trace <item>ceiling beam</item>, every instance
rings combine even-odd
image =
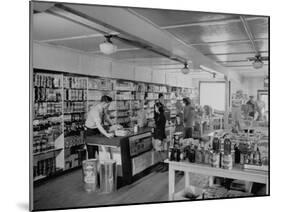
[[[212,55],[217,56],[230,55],[234,55],[249,54],[253,54],[256,52],[231,52],[227,53],[208,53],[203,55],[208,56],[214,56]],[[261,51],[258,53],[268,53],[268,51]]]
[[[173,55],[173,59],[172,57],[170,57],[170,53],[161,48],[163,47],[157,47],[157,49],[154,45],[149,43],[145,43],[141,41],[128,39],[128,38],[121,36],[112,33],[112,30],[115,30],[119,32],[122,32],[123,35],[128,35],[127,33],[117,28],[113,25],[108,25],[107,23],[101,22],[101,21],[86,14],[77,10],[71,8],[71,6],[65,6],[62,4],[58,3],[53,7],[47,10],[46,12],[57,16],[73,22],[89,28],[102,33],[106,34],[114,36],[112,37],[119,40],[130,44],[130,45],[145,49],[160,55],[166,57],[170,58],[172,60],[178,61],[184,63],[186,60],[186,58],[181,58],[181,57],[177,55]],[[87,9],[89,8],[88,6]]]
[[[221,61],[215,61],[218,63],[234,63],[245,62],[249,62],[251,61],[244,59],[246,60],[235,60]],[[266,62],[268,61],[263,61]]]
[[[131,60],[146,61],[149,59],[152,60],[159,60],[163,61],[163,59],[166,63],[168,61],[175,64],[177,64],[180,62],[173,61],[167,58],[163,57],[148,57],[150,58],[144,57],[140,57],[136,58],[128,58],[123,60],[129,60],[127,61]]]
[[[242,16],[240,16],[240,19],[242,23],[246,33],[248,37],[251,42],[254,52],[255,50],[256,55],[259,55],[259,52],[256,45],[254,41],[254,37],[248,24],[246,19]]]
[[[78,36],[67,37],[61,38],[50,39],[44,40],[37,40],[38,42],[43,43],[51,42],[64,41],[68,41],[81,39],[94,38],[98,37],[102,37],[105,35],[100,33],[99,33],[97,34],[84,35]]]
[[[47,10],[46,9],[46,13],[51,14],[64,19],[68,20],[72,22],[88,28],[98,32],[102,34],[109,34],[114,33],[112,34],[117,34],[117,32],[113,31],[110,29],[94,22],[86,19],[76,14],[70,13],[68,13],[61,9],[56,6],[55,6],[51,8]]]
[[[166,26],[159,27],[162,29],[166,29],[183,28],[197,26],[204,26],[219,25],[223,24],[238,23],[240,22],[240,19],[236,19],[238,18],[234,19],[230,19],[214,20],[198,22],[182,24],[178,24]],[[261,20],[268,19],[265,17],[250,17],[246,19],[249,21],[256,20]]]
[[[251,65],[226,65],[226,67],[231,67],[235,68],[238,67],[236,68],[241,67],[252,67],[253,69],[253,66]],[[263,64],[263,66],[268,66],[268,64]]]
[[[192,43],[188,45],[195,46],[202,46],[211,45],[226,44],[236,44],[245,43],[252,42],[248,39],[246,40],[236,40],[220,41],[211,42],[193,43]],[[268,38],[258,38],[260,39],[255,39],[254,42],[268,41]]]
[[[246,60],[239,60],[225,61],[217,61],[215,62],[221,63],[225,63],[238,62],[249,62],[249,61],[245,59]]]
[[[140,48],[127,48],[119,49],[121,48],[118,49],[117,47],[117,52],[132,51],[140,50]],[[88,53],[101,53],[101,51],[99,50],[95,50],[97,51],[88,51]]]
[[[159,28],[159,27],[149,23],[140,17],[126,9],[115,7],[94,6],[76,5],[66,5],[60,4],[55,6],[61,10],[62,14],[66,13],[71,16],[71,15],[78,16],[82,19],[86,19],[87,21],[96,23],[114,31],[116,31],[125,36],[129,38],[142,43],[155,50],[172,57],[171,60],[176,60],[172,58],[175,58],[183,63],[190,59],[193,63],[195,68],[203,64],[226,75],[228,74],[229,69],[222,66],[211,59],[205,56],[199,51],[192,47],[179,41],[175,36],[168,32]]]

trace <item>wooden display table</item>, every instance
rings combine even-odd
[[[182,162],[170,161],[168,159],[164,162],[169,164],[169,200],[174,200],[175,190],[175,172],[176,170],[180,171],[184,171],[185,175],[185,188],[190,187],[189,173],[194,173],[201,174],[209,176],[209,186],[212,186],[213,182],[213,176],[240,180],[259,183],[266,184],[266,193],[268,196],[268,172],[264,171],[244,170],[240,168],[235,167],[231,170],[224,169],[220,168],[215,168],[208,165],[202,164],[190,163],[186,161]]]

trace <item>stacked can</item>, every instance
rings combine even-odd
[[[224,143],[224,153],[222,157],[222,165],[221,163],[222,168],[227,169],[232,169],[233,165],[233,153],[232,149],[233,149],[231,140],[229,139],[231,138],[225,138]]]
[[[211,163],[211,166],[217,168],[221,167],[220,166],[220,153],[216,152],[212,152],[211,155],[211,161],[210,159]]]
[[[204,155],[202,150],[198,149],[195,151],[195,162],[198,163],[203,163],[204,161]]]
[[[206,164],[210,164],[210,160],[211,156],[210,150],[205,150],[204,155],[204,163]]]
[[[230,169],[228,170],[232,169],[233,165],[233,159],[231,154],[225,154],[223,155],[222,164],[222,168],[226,169]]]

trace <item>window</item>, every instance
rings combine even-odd
[[[226,90],[226,86],[225,82],[199,82],[199,86],[200,104],[201,106],[208,105],[217,110],[223,111],[225,110]]]

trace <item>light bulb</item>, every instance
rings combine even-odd
[[[100,49],[101,52],[107,55],[114,53],[117,51],[117,46],[113,44],[106,41],[107,42],[102,43],[99,45]]]

